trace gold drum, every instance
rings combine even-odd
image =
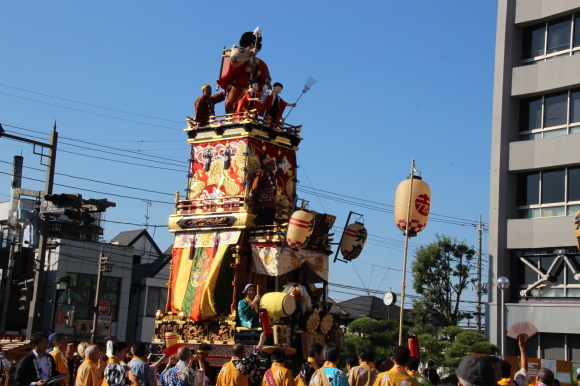
[[[260,301],[261,307],[265,308],[268,311],[269,315],[276,319],[289,316],[295,311],[296,307],[296,302],[293,296],[286,293],[280,292],[269,292],[262,296]]]

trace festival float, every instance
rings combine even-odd
[[[229,359],[233,343],[256,344],[262,328],[271,330],[269,344],[290,345],[306,358],[309,347],[316,342],[323,344],[331,342],[343,347],[343,336],[330,311],[333,304],[328,297],[329,258],[333,241],[331,230],[337,217],[309,209],[307,202],[298,198],[296,191],[298,168],[296,156],[301,140],[302,126],[295,126],[259,107],[242,109],[236,106],[248,91],[248,83],[258,83],[257,89],[261,91],[270,78],[269,68],[255,55],[261,47],[261,35],[259,30],[243,34],[239,46],[223,50],[219,87],[227,91],[214,99],[225,100],[226,115],[210,115],[207,119],[187,117],[187,140],[190,146],[188,181],[185,196],[176,193],[174,213],[169,217],[169,230],[174,236],[166,309],[156,312],[154,343],[162,349],[179,343],[194,346],[201,343],[212,344],[210,360],[212,366],[219,366]],[[245,296],[244,291],[250,282],[260,297],[260,317],[263,323],[242,323],[237,305]],[[366,238],[366,229],[359,223],[351,227],[340,248],[348,260],[358,256]],[[310,77],[301,96],[316,82]]]

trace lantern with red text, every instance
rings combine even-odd
[[[311,238],[314,226],[316,212],[305,210],[298,210],[292,214],[291,218],[290,218],[287,232],[286,241],[289,246],[294,249],[300,249],[304,248]]]
[[[430,209],[431,199],[431,192],[428,184],[423,181],[420,176],[415,175],[403,181],[398,185],[395,196],[395,204],[394,217],[397,227],[404,232],[409,231],[409,237],[414,237],[419,232],[423,230],[427,224]]]
[[[355,223],[348,225],[343,234],[340,245],[340,249],[341,253],[346,260],[350,261],[357,258],[361,253],[366,241],[367,235],[367,231],[363,224],[359,222],[355,222]]]

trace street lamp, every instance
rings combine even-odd
[[[507,277],[501,277],[497,279],[498,287],[501,291],[501,348],[501,355],[504,356],[505,354],[505,347],[506,337],[505,330],[506,332],[505,325],[505,302],[504,293],[507,288],[509,288],[510,282]]]
[[[59,299],[64,292],[68,289],[68,287],[71,283],[71,279],[68,275],[64,277],[59,278],[54,282],[56,283],[55,300],[54,298],[53,312],[51,324],[51,331],[54,331],[55,323],[56,311],[58,307],[58,303]]]

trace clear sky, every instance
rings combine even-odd
[[[299,97],[308,76],[318,80],[286,120],[291,124],[303,124],[303,140],[299,152],[299,196],[309,200],[311,209],[339,216],[335,224],[343,228],[350,210],[363,214],[370,238],[362,254],[353,264],[331,264],[330,282],[400,292],[404,238],[393,222],[392,208],[396,186],[408,176],[412,158],[432,191],[432,217],[426,229],[410,242],[410,259],[416,246],[433,241],[436,233],[455,236],[477,247],[477,232],[473,231],[481,213],[487,224],[489,196],[489,165],[495,32],[497,2],[490,0],[325,1],[253,2],[213,1],[0,1],[0,122],[8,133],[46,141],[56,119],[60,138],[54,193],[82,192],[84,198],[107,198],[118,206],[107,211],[106,220],[136,224],[130,225],[107,223],[105,241],[122,231],[143,227],[149,199],[149,225],[164,225],[172,211],[173,194],[186,188],[188,146],[183,128],[204,83],[215,85],[219,70],[221,49],[238,43],[241,33],[262,27],[263,49],[259,56],[269,65],[273,80],[284,83],[283,98],[292,103]],[[29,145],[0,138],[0,201],[8,200],[12,156],[23,153],[25,159],[23,188],[43,189],[44,169]],[[166,227],[148,228],[163,251],[173,240]],[[331,296],[340,302],[361,293],[331,286]],[[312,188],[325,191],[314,196]],[[484,254],[488,239],[484,233]],[[216,111],[223,114],[223,104]]]

